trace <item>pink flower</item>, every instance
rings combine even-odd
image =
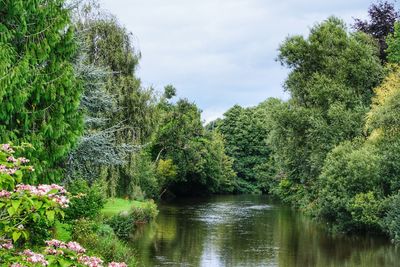
[[[91,267],[102,267],[102,265],[103,261],[99,258],[96,257],[82,256],[78,258],[78,262],[84,265]]]
[[[18,169],[19,168],[14,167],[16,168],[7,168],[7,166],[3,165],[0,164],[0,173],[5,173],[11,175],[15,173]]]
[[[108,264],[108,267],[128,267],[127,264],[126,264],[122,262],[123,263],[112,262]]]
[[[24,255],[29,257],[25,260],[28,262],[33,263],[39,263],[43,266],[47,266],[48,264],[48,262],[47,262],[42,254],[35,253],[28,249],[27,249],[23,252],[23,256]]]
[[[63,249],[67,248],[67,245],[63,242],[55,239],[51,239],[53,240],[45,241],[45,242],[48,247],[58,248],[62,248]]]
[[[71,241],[72,242],[68,242],[67,245],[68,249],[69,249],[78,253],[85,253],[86,250],[82,247],[79,243]]]
[[[13,163],[17,162],[17,159],[12,156],[9,156],[7,159],[8,162],[15,162]]]
[[[69,200],[66,196],[62,195],[67,193],[67,191],[61,186],[56,184],[48,185],[43,185],[35,186],[22,184],[18,184],[16,187],[15,191],[18,192],[26,192],[26,191],[32,194],[32,195],[41,196],[47,196],[52,200],[58,204],[63,208],[64,208],[68,207],[69,201]],[[51,190],[55,190],[58,192],[49,194]]]
[[[10,266],[11,267],[26,267],[18,263],[15,263]]]
[[[10,144],[2,144],[1,147],[2,150],[9,153],[13,153],[16,152],[12,149]]]
[[[34,254],[30,249],[26,249],[25,251],[24,249],[23,255],[29,256],[33,256]]]
[[[19,157],[17,160],[22,163],[28,163],[30,160],[23,157]]]
[[[1,190],[0,193],[0,198],[9,198],[11,194],[11,193],[5,190]]]
[[[12,240],[0,240],[1,242],[5,242],[4,243],[0,243],[0,249],[4,249],[8,250],[13,249],[13,245],[11,241]]]
[[[63,196],[59,196],[55,195],[57,196],[52,196],[51,199],[57,203],[63,208],[67,208],[69,203],[69,199],[67,197]]]

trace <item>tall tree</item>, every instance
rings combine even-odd
[[[249,192],[261,189],[258,184],[258,168],[268,160],[270,154],[270,150],[267,145],[266,140],[270,129],[267,121],[266,110],[269,104],[261,105],[249,108],[243,108],[237,105],[228,110],[224,115],[223,118],[216,123],[217,130],[223,135],[227,154],[234,159],[233,167],[240,180],[239,190],[245,192]]]
[[[399,18],[399,13],[395,9],[395,4],[387,1],[379,2],[371,5],[368,11],[370,20],[368,21],[357,19],[355,19],[355,23],[353,27],[357,30],[364,32],[371,35],[378,41],[380,50],[380,58],[382,62],[386,62],[387,58],[386,49],[387,49],[386,38],[389,34],[393,33],[394,29],[394,24]]]
[[[64,157],[73,146],[82,131],[82,118],[78,110],[82,88],[80,83],[75,76],[72,62],[74,58],[76,47],[73,28],[70,22],[70,11],[66,8],[63,0],[5,0],[0,3],[0,130],[0,142],[30,143],[34,146],[35,150],[27,155],[37,167],[35,174],[38,182],[48,182],[60,180],[61,174],[59,166]]]
[[[134,177],[137,173],[137,165],[134,161],[141,161],[136,154],[144,144],[148,142],[156,121],[156,98],[151,88],[143,88],[140,80],[135,73],[141,55],[133,47],[131,35],[124,27],[120,25],[115,17],[99,11],[98,6],[90,2],[85,3],[77,20],[77,28],[82,34],[87,57],[85,64],[99,68],[106,72],[106,76],[102,85],[105,95],[112,98],[112,104],[115,108],[113,112],[102,112],[102,118],[106,122],[101,133],[106,129],[110,130],[107,137],[112,144],[110,152],[117,153],[115,159],[120,162],[121,156],[124,163],[117,165],[103,164],[103,176],[108,179],[110,191],[112,195],[118,194],[125,195],[129,194],[129,190],[138,178]],[[118,153],[118,148],[125,148],[123,156]],[[93,96],[94,91],[90,91],[86,96]],[[96,149],[97,143],[88,143]],[[126,148],[137,148],[129,151]],[[92,110],[90,115],[96,115]],[[97,102],[97,107],[101,104]],[[112,136],[108,135],[111,131]]]
[[[356,136],[362,135],[363,129],[363,121],[370,104],[373,89],[382,80],[383,70],[378,57],[378,50],[369,36],[360,32],[349,34],[341,20],[332,17],[322,23],[313,27],[307,39],[300,36],[289,37],[280,47],[279,59],[283,65],[288,66],[291,71],[285,83],[285,88],[291,95],[290,100],[275,107],[270,113],[273,128],[269,140],[279,167],[279,173],[284,173],[285,183],[289,190],[304,191],[292,195],[305,196],[314,183],[320,172],[327,154],[334,146],[345,140],[350,140]]]
[[[165,180],[162,186],[177,194],[199,194],[221,192],[228,192],[233,190],[235,174],[232,169],[232,161],[226,156],[223,142],[221,136],[216,133],[212,133],[206,132],[201,122],[200,111],[195,104],[189,102],[184,99],[174,104],[164,103],[162,117],[159,128],[154,138],[152,149],[153,158],[157,161],[161,161],[164,165],[167,160],[171,161],[176,170],[176,175],[172,176],[170,180]]]

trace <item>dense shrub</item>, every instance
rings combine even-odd
[[[68,190],[73,196],[70,200],[70,205],[65,211],[66,219],[71,220],[82,218],[90,218],[92,219],[99,215],[102,208],[103,208],[106,201],[106,197],[104,185],[100,182],[96,182],[90,185],[89,186],[88,182],[82,179],[78,179],[73,181],[67,186]]]
[[[148,222],[156,217],[158,213],[157,207],[155,203],[150,201],[143,203],[142,207],[134,207],[128,212],[121,212],[120,214],[112,216],[112,217],[106,220],[106,223],[110,225],[114,231],[117,236],[124,239],[128,239],[133,233],[137,225]]]
[[[122,261],[126,262],[130,266],[136,266],[135,253],[125,242],[120,240],[115,234],[112,228],[105,224],[84,219],[79,219],[74,225],[72,233],[72,237],[88,249],[91,253],[102,255],[105,260],[112,261]]]
[[[325,162],[324,167],[318,181],[319,192],[318,193],[316,215],[321,218],[333,224],[336,229],[340,231],[347,231],[374,228],[378,227],[379,199],[382,195],[377,185],[380,179],[379,158],[376,149],[372,146],[363,146],[362,140],[351,142],[346,142],[334,149],[328,156]]]
[[[383,228],[388,234],[394,242],[400,242],[400,193],[397,194],[387,199],[386,203],[387,205],[387,211],[382,222],[382,226]]]

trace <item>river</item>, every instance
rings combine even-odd
[[[373,236],[341,236],[329,234],[325,229],[297,211],[291,209],[265,196],[215,196],[206,198],[188,199],[182,199],[159,206],[160,212],[155,221],[139,229],[135,234],[131,245],[136,249],[140,267],[167,266],[200,266],[204,267],[237,266],[250,267],[255,266],[306,267],[310,266],[327,267],[387,267],[400,266],[400,249],[390,244],[388,240],[382,237]]]

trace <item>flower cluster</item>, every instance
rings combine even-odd
[[[19,170],[23,170],[34,171],[34,168],[31,166],[24,166],[24,164],[29,162],[29,160],[23,157],[20,157],[16,158],[12,155],[16,152],[10,144],[0,144],[0,154],[4,156],[5,156],[6,160],[1,162],[0,165],[0,173],[11,175],[13,175]]]
[[[19,168],[15,167],[10,168],[4,165],[0,164],[0,173],[3,173],[11,175],[15,174],[15,173],[18,169]]]
[[[87,256],[86,255],[84,256],[79,257],[78,262],[89,267],[101,267],[103,262],[100,258],[92,256],[93,257]]]
[[[55,239],[46,241],[46,247],[42,254],[36,253],[29,249],[27,249],[22,252],[15,251],[14,255],[18,257],[18,259],[13,261],[11,265],[6,265],[13,267],[24,267],[27,265],[34,264],[34,266],[49,266],[49,262],[54,261],[54,259],[62,260],[66,260],[75,266],[100,267],[105,266],[103,260],[97,257],[85,255],[86,250],[77,242],[63,242]],[[11,240],[2,239],[0,242],[0,256],[2,248],[8,250],[6,253],[13,253],[14,248]],[[111,262],[106,267],[128,267],[126,263]]]
[[[15,152],[12,148],[10,144],[2,144],[0,147],[0,149],[7,153],[13,153]]]
[[[108,267],[128,267],[126,263],[122,263],[113,262],[109,263]]]
[[[32,195],[39,196],[47,196],[52,200],[57,203],[63,208],[64,208],[68,207],[69,201],[69,199],[64,195],[68,193],[67,192],[62,186],[56,184],[46,185],[33,186],[31,185],[20,184],[16,186],[15,192],[28,192]],[[56,191],[56,193],[51,193],[52,191]],[[1,193],[0,196],[1,198]]]
[[[0,198],[9,198],[11,195],[11,193],[5,190],[1,190],[0,193]]]
[[[48,261],[45,259],[44,255],[32,252],[32,251],[28,249],[23,252],[23,255],[27,256],[27,257],[26,261],[30,263],[38,263],[42,265],[42,266],[46,266],[48,265]]]
[[[13,249],[13,245],[11,241],[12,240],[5,239],[7,240],[0,240],[0,249],[4,249],[8,250]]]
[[[28,192],[32,195],[37,196],[47,196],[52,200],[57,203],[63,208],[67,208],[69,203],[69,199],[65,196],[68,192],[61,186],[56,184],[48,185],[43,185],[35,186],[22,184],[18,184],[15,189],[14,192]],[[0,193],[0,198],[10,198],[12,192],[7,191],[5,190],[1,190]],[[57,191],[54,193],[49,193],[53,191]]]
[[[72,242],[65,243],[61,241],[53,239],[54,240],[46,241],[46,242],[48,249],[58,249],[56,248],[64,249],[68,249],[77,253],[85,253],[86,251],[79,243],[71,241]],[[50,253],[53,254],[55,253]]]

